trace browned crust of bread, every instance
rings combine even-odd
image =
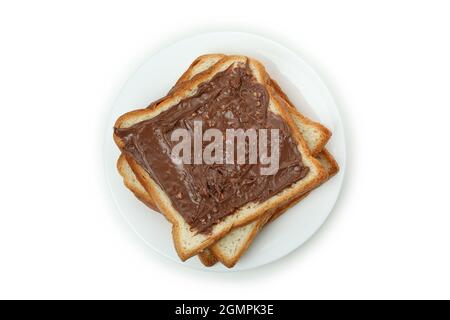
[[[143,189],[138,188],[130,179],[129,172],[127,172],[126,167],[128,163],[124,155],[125,154],[121,154],[117,161],[116,167],[118,171],[122,177],[125,185],[130,191],[132,191],[135,196],[150,208],[153,210],[158,211],[156,206],[148,193]]]
[[[193,77],[201,73],[196,71],[196,67],[200,64],[205,60],[208,59],[212,59],[216,60],[216,63],[220,61],[222,59],[226,57],[226,55],[222,54],[207,54],[199,56],[195,59],[189,67],[182,75],[178,80],[175,85],[171,90],[171,91],[177,86],[182,83],[193,79]]]
[[[202,244],[191,250],[184,250],[180,244],[180,227],[177,220],[174,215],[177,214],[171,205],[164,202],[160,195],[161,190],[145,171],[131,157],[127,157],[128,162],[135,173],[137,178],[142,184],[160,210],[173,225],[172,231],[176,250],[181,259],[185,260],[196,254],[210,245],[223,236],[232,228],[242,226],[260,217],[267,211],[285,201],[294,193],[303,193],[309,191],[326,178],[326,174],[319,161],[313,158],[304,140],[289,114],[288,110],[278,106],[277,111],[279,115],[286,122],[290,129],[293,139],[299,147],[304,160],[307,159],[315,169],[317,175],[301,187],[297,185],[288,192],[278,195],[276,199],[270,199],[261,204],[248,215],[240,220],[233,222],[203,241]],[[119,117],[115,124],[116,128],[126,127],[125,123],[137,117],[141,121],[146,118],[154,117],[154,112],[163,111],[164,107],[169,108],[177,102],[185,97],[201,83],[209,80],[214,75],[233,63],[249,61],[252,66],[257,70],[260,82],[265,84],[271,98],[274,103],[280,100],[276,98],[276,92],[267,85],[271,81],[264,68],[258,61],[241,56],[228,56],[194,79],[182,84],[159,103],[150,109],[142,109],[131,111]],[[124,143],[118,136],[114,135],[114,140],[120,149],[124,148]]]
[[[317,146],[313,149],[311,151],[312,154],[315,155],[319,154],[324,148],[324,147],[329,140],[332,135],[331,131],[322,124],[312,120],[302,114],[298,110],[282,90],[278,83],[274,80],[270,78],[270,84],[286,103],[286,106],[292,114],[296,115],[298,118],[302,119],[303,122],[313,126],[317,128],[321,136],[320,141]]]
[[[198,257],[202,264],[207,267],[210,267],[216,264],[218,261],[216,257],[209,249],[202,250],[204,251],[199,252]]]
[[[339,172],[340,168],[336,160],[332,155],[327,149],[325,149],[318,155],[320,160],[320,158],[322,158],[327,162],[329,167],[327,171],[329,176],[331,177],[335,175]]]
[[[294,114],[303,121],[302,122],[311,126],[315,127],[320,134],[319,142],[311,151],[312,154],[315,155],[319,154],[329,140],[332,134],[330,130],[320,123],[312,120],[301,113],[294,105],[275,80],[269,77],[267,84],[272,87],[277,94],[286,102],[286,106],[292,114]],[[226,59],[227,56],[223,54],[207,54],[197,57],[190,66],[183,74],[177,82],[170,92],[174,91],[181,84],[200,76],[202,72],[198,73],[196,71],[196,67],[206,59],[212,59],[216,61],[216,63],[223,59]]]
[[[213,244],[209,249],[216,258],[219,261],[227,267],[230,268],[234,267],[234,266],[241,257],[247,250],[255,237],[264,226],[270,218],[273,213],[273,210],[269,210],[269,212],[263,217],[254,222],[255,224],[251,231],[250,237],[251,241],[246,241],[243,247],[238,252],[234,257],[234,259],[230,260],[226,256],[222,254],[222,251],[217,249]]]

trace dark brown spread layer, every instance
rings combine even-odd
[[[199,232],[208,232],[211,227],[249,202],[263,202],[307,175],[309,169],[302,164],[301,156],[291,137],[290,129],[281,117],[268,110],[269,95],[265,87],[257,83],[247,65],[238,65],[217,74],[211,80],[200,85],[196,94],[184,100],[153,118],[123,129],[115,129],[115,133],[125,142],[124,152],[133,158],[159,185],[169,197],[174,207],[191,227]],[[250,129],[279,129],[280,148],[279,171],[273,175],[260,175],[261,164],[213,164],[189,164],[175,165],[170,158],[170,151],[178,142],[171,142],[171,133],[178,128],[185,128],[193,135],[193,120],[203,122],[202,131],[212,128],[220,129],[225,139],[226,129],[235,128]],[[203,148],[210,143],[203,141]]]

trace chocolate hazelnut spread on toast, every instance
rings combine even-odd
[[[216,74],[211,80],[200,84],[194,95],[181,101],[153,118],[138,123],[128,128],[115,128],[115,133],[125,144],[122,151],[137,162],[161,188],[168,196],[173,206],[192,228],[201,233],[208,233],[214,225],[240,208],[251,202],[259,203],[265,201],[306,176],[310,168],[303,165],[301,156],[293,139],[288,124],[278,115],[269,110],[269,94],[264,86],[258,83],[252,75],[248,65],[244,64],[234,64],[224,71]],[[171,141],[171,133],[181,127],[193,134],[194,121],[201,121],[203,132],[211,128],[220,130],[224,136],[227,129],[279,129],[279,169],[274,175],[261,175],[260,168],[266,166],[259,163],[253,164],[205,164],[195,164],[173,163],[170,153],[176,142]],[[204,147],[210,142],[202,142]]]

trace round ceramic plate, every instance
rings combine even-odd
[[[276,42],[256,35],[234,32],[218,32],[198,35],[178,42],[160,51],[145,62],[131,77],[120,92],[112,109],[112,113],[107,125],[104,153],[106,175],[114,200],[121,213],[134,231],[154,250],[174,261],[199,269],[220,271],[229,270],[220,264],[207,268],[202,265],[196,256],[185,262],[180,261],[173,246],[171,234],[171,226],[162,215],[151,210],[139,201],[124,185],[116,169],[116,161],[119,156],[119,151],[112,138],[112,130],[115,120],[121,115],[134,109],[145,107],[151,102],[164,96],[197,56],[209,53],[218,53],[246,55],[257,59],[263,63],[271,77],[277,81],[283,90],[302,113],[322,123],[332,131],[333,135],[326,147],[334,155],[340,166],[339,173],[274,222],[267,225],[258,235],[248,250],[232,270],[243,270],[257,267],[274,261],[288,254],[300,246],[317,231],[327,218],[337,200],[344,176],[346,158],[343,125],[337,108],[328,90],[322,81],[309,65],[293,52]]]

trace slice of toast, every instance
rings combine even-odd
[[[232,268],[246,251],[260,230],[269,222],[273,221],[284,213],[290,208],[306,197],[309,193],[297,196],[269,212],[267,216],[242,227],[232,230],[225,236],[219,240],[198,256],[202,262],[205,258],[202,255],[209,256],[212,254],[223,264],[229,268]],[[339,170],[338,165],[333,156],[325,149],[318,155],[318,158],[327,172],[328,176],[327,180],[336,174]],[[211,263],[211,258],[207,261]]]
[[[320,124],[312,121],[304,116],[289,102],[290,111],[296,116],[293,117],[295,122],[306,138],[307,143],[311,150],[320,151],[329,138],[331,134],[328,130]],[[137,181],[131,169],[126,162],[125,157],[121,156],[118,162],[118,167],[119,171],[123,177],[126,185],[139,199],[155,210],[153,201],[143,188]],[[188,69],[177,82],[177,85],[191,79],[195,76],[209,68],[226,56],[219,54],[209,54],[199,57],[194,61]],[[217,261],[214,257],[210,250],[206,249],[199,254],[200,260],[207,266],[213,265]],[[241,231],[249,230],[248,235],[257,233],[257,229],[264,224],[258,224],[254,223],[252,228],[247,228]],[[277,91],[284,99],[288,98],[273,79],[271,83]],[[243,249],[236,248],[235,252],[244,251]],[[246,233],[244,231],[244,238]],[[172,90],[176,88],[175,86]]]
[[[181,259],[184,260],[196,254],[207,247],[228,232],[232,228],[244,225],[264,215],[266,211],[276,207],[290,198],[298,194],[302,194],[312,189],[326,178],[325,171],[317,160],[313,158],[301,134],[287,112],[276,97],[276,93],[270,86],[270,79],[261,64],[255,60],[240,56],[229,56],[222,59],[207,70],[187,83],[181,85],[173,91],[165,98],[148,109],[135,110],[120,117],[115,124],[115,129],[131,127],[135,124],[152,118],[176,105],[180,101],[194,95],[199,85],[209,81],[217,74],[224,71],[229,67],[238,64],[248,64],[252,74],[258,83],[265,86],[269,95],[269,110],[281,117],[288,126],[292,137],[302,158],[303,165],[309,168],[306,177],[296,182],[290,187],[286,188],[274,196],[260,203],[249,203],[239,209],[234,213],[226,217],[212,228],[211,232],[207,234],[195,232],[183,219],[180,213],[176,211],[167,195],[143,168],[131,157],[127,155],[127,160],[140,183],[141,183],[164,215],[172,222],[175,247]],[[119,148],[124,149],[124,142],[115,133],[114,138]]]

